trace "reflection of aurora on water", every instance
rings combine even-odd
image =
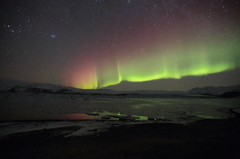
[[[24,100],[21,104],[25,106],[20,110],[16,109],[19,107],[11,107],[12,110],[6,110],[8,105],[13,101],[17,105],[24,99],[29,99],[29,95],[23,94],[10,99],[5,99],[9,102],[2,103],[0,111],[0,121],[13,120],[129,120],[127,121],[138,120],[154,120],[163,121],[161,120],[182,121],[189,120],[193,121],[205,118],[216,119],[227,119],[233,116],[228,110],[240,107],[238,98],[227,99],[211,97],[211,96],[206,97],[202,96],[182,96],[181,94],[177,97],[174,95],[166,98],[161,96],[161,94],[157,97],[150,98],[149,96],[140,96],[136,95],[134,98],[118,96],[97,95],[93,95],[87,100],[81,100],[82,95],[75,95],[75,98],[71,99],[72,94],[50,94],[51,96],[42,99],[40,94],[30,93],[31,95],[32,100]],[[33,107],[31,101],[34,100],[38,100],[41,99],[41,102],[36,102]],[[41,94],[45,96],[49,94]],[[43,108],[43,104],[47,106]],[[17,95],[14,92],[13,95]],[[55,103],[54,105],[50,103]]]

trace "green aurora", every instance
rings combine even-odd
[[[66,84],[74,87],[86,89],[96,89],[118,84],[123,81],[134,82],[141,82],[162,79],[179,79],[188,76],[201,76],[233,70],[240,68],[240,43],[239,16],[237,8],[230,10],[226,10],[225,6],[220,2],[216,2],[216,9],[209,1],[204,5],[209,5],[214,8],[214,15],[203,6],[193,11],[190,3],[187,11],[190,11],[194,14],[187,14],[185,8],[175,8],[175,12],[168,16],[168,11],[162,12],[160,9],[158,13],[159,23],[156,28],[156,20],[147,20],[152,18],[146,15],[137,16],[133,14],[130,21],[121,21],[127,26],[121,25],[114,28],[112,34],[110,32],[97,43],[91,43],[82,54],[74,60],[70,75],[66,74],[67,80]]]
[[[221,72],[235,69],[239,66],[240,62],[240,43],[235,43],[235,44],[223,42],[219,42],[211,45],[203,43],[201,47],[193,45],[189,46],[180,46],[173,49],[167,49],[163,50],[161,49],[154,51],[156,52],[149,53],[148,57],[143,56],[133,57],[127,61],[126,58],[120,58],[117,60],[115,68],[112,66],[105,70],[106,74],[101,74],[96,82],[98,84],[96,88],[100,88],[120,83],[122,81],[136,82],[140,82],[154,80],[158,79],[171,78],[178,79],[185,76],[198,76]]]

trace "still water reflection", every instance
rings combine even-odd
[[[102,112],[85,113],[69,114],[53,114],[41,113],[30,111],[12,111],[0,110],[0,121],[13,121],[32,120],[148,120],[149,118],[145,116],[136,116],[138,115],[129,116],[124,114],[107,112],[106,111]]]

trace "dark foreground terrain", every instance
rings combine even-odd
[[[240,116],[235,117],[237,118],[224,120],[210,120],[210,119],[198,121],[187,125],[180,124],[160,123],[145,124],[137,125],[113,127],[106,132],[100,132],[94,135],[80,137],[66,138],[54,135],[55,134],[67,129],[77,129],[73,127],[62,128],[21,133],[8,136],[4,138],[0,141],[0,158],[3,159],[8,158],[15,159],[54,159],[83,159],[100,158],[98,159],[109,158],[113,159],[122,158],[146,158],[150,159],[154,158],[161,159],[159,158],[168,159],[174,158],[209,159],[240,159]]]

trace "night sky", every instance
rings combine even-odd
[[[195,87],[210,86],[224,86],[240,84],[240,2],[236,0],[4,0],[1,4],[0,11],[1,21],[0,66],[0,78],[7,78],[35,82],[58,84],[86,89],[106,88],[116,90],[187,90]]]

